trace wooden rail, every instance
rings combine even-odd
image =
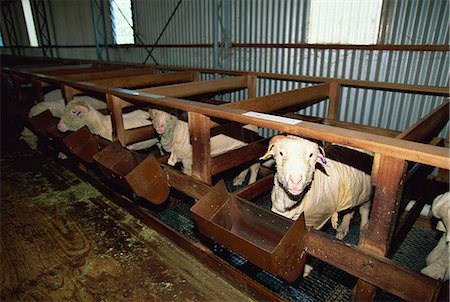
[[[447,87],[440,87],[417,85],[404,84],[380,82],[371,81],[355,80],[332,78],[285,74],[281,74],[257,72],[245,72],[233,70],[210,69],[206,68],[185,68],[169,66],[159,66],[152,66],[157,69],[164,70],[186,70],[184,69],[194,70],[202,73],[215,74],[239,75],[246,74],[255,76],[258,78],[280,80],[286,80],[310,83],[327,83],[334,82],[343,86],[363,88],[378,90],[384,90],[415,93],[447,96],[449,95],[449,91]]]
[[[87,85],[83,83],[50,76],[29,73],[21,71],[17,71],[18,75],[33,76],[51,82],[69,85],[77,89],[95,91],[107,94],[112,94],[132,102],[138,102],[162,106],[176,109],[188,112],[194,112],[209,116],[246,124],[252,124],[263,127],[290,133],[296,135],[317,139],[363,149],[369,151],[407,160],[434,166],[446,169],[450,169],[450,164],[448,156],[448,149],[440,147],[395,139],[353,130],[343,129],[336,127],[326,125],[322,125],[304,121],[294,125],[271,121],[242,115],[248,111],[239,109],[205,104],[199,106],[197,102],[186,100],[167,97],[156,96],[152,94],[142,93],[132,90],[110,87],[99,85]]]
[[[189,113],[189,125],[193,139],[193,177],[199,179],[201,183],[211,184],[211,170],[214,164],[210,157],[205,155],[210,154],[209,141],[212,117],[247,124],[251,124],[297,135],[364,149],[375,153],[372,181],[376,188],[367,236],[363,236],[360,244],[371,257],[378,255],[381,259],[369,258],[368,265],[376,263],[376,270],[368,269],[366,273],[360,267],[356,270],[349,265],[348,261],[342,264],[335,261],[331,243],[322,239],[316,241],[315,235],[310,237],[313,246],[322,248],[310,252],[319,258],[328,260],[361,278],[355,295],[356,299],[366,300],[372,298],[374,294],[373,285],[387,289],[405,299],[413,299],[417,297],[432,301],[439,282],[403,269],[397,273],[403,276],[410,275],[408,288],[404,289],[397,285],[381,279],[382,272],[397,270],[396,266],[389,263],[384,257],[390,246],[398,211],[407,161],[411,161],[446,169],[450,168],[449,152],[446,148],[415,142],[431,139],[448,121],[448,101],[420,121],[395,138],[303,121],[291,123],[286,120],[275,121],[244,115],[249,110],[268,112],[280,109],[286,105],[296,105],[322,99],[331,96],[330,103],[334,112],[331,116],[335,116],[339,101],[338,97],[340,86],[349,84],[339,80],[325,81],[321,84],[289,92],[255,98],[225,105],[199,104],[195,102],[156,94],[153,90],[136,91],[83,83],[49,76],[29,74],[25,72],[17,72],[26,76],[35,76],[39,79],[44,78],[48,81],[69,85],[77,89],[92,89],[135,104],[143,103],[152,106],[156,105],[178,109]],[[442,95],[448,95],[448,90],[444,93],[442,89],[406,85],[384,85],[377,83],[366,83],[360,81],[352,84],[370,88]],[[357,249],[350,251],[341,246],[335,246],[338,250],[342,248],[346,256],[356,255],[363,257],[368,256]],[[432,291],[421,295],[417,292],[423,286]],[[378,269],[386,264],[390,267]],[[203,91],[199,88],[191,91]]]

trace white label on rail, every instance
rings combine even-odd
[[[153,98],[165,98],[165,96],[161,95],[154,94],[148,93],[140,93],[140,95]]]
[[[243,114],[245,116],[253,117],[257,118],[262,119],[279,122],[292,125],[295,125],[301,122],[301,120],[290,118],[277,116],[268,114],[250,111]]]

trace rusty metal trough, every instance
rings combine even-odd
[[[85,126],[63,138],[64,145],[70,150],[70,152],[78,157],[82,160],[88,163],[93,163],[94,161],[93,157],[96,154],[106,146],[109,142],[96,135],[93,135],[86,126]]]
[[[46,136],[47,135],[47,131],[49,128],[56,127],[56,126],[58,122],[57,118],[55,118],[49,110],[45,110],[45,111],[35,116],[30,118],[29,121],[32,127],[38,134]]]
[[[116,140],[96,154],[93,157],[106,177],[126,189],[130,190],[139,196],[149,201],[154,204],[158,205],[164,202],[168,197],[170,189],[166,174],[162,170],[159,163],[153,155],[145,157],[135,152],[129,150],[123,147],[118,140]]]
[[[307,232],[303,215],[295,222],[258,206],[227,192],[224,182],[220,181],[213,187],[211,191],[198,201],[191,209],[197,224],[201,233],[239,254],[263,269],[292,283],[303,273],[306,255],[305,248],[305,240]]]

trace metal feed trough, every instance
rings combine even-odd
[[[212,190],[196,203],[191,209],[199,229],[203,234],[246,258],[251,262],[273,274],[291,282],[295,281],[303,272],[305,263],[306,253],[304,249],[305,245],[306,229],[303,215],[295,222],[258,206],[250,202],[228,193],[224,182],[221,181],[211,189]]]
[[[149,201],[154,204],[161,204],[168,198],[170,189],[166,174],[162,170],[159,163],[153,155],[145,157],[135,152],[129,150],[123,147],[117,139],[94,156],[94,160],[98,163],[100,168],[106,177],[126,189],[130,190],[139,196]]]
[[[108,145],[109,142],[102,138],[98,136],[91,133],[86,126],[85,126],[63,138],[64,145],[70,150],[70,152],[78,157],[82,160],[88,163],[94,163],[94,156],[101,150]]]

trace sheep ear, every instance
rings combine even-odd
[[[281,139],[286,138],[286,136],[284,135],[277,135],[273,137],[272,137],[270,141],[269,140],[269,145],[267,150],[265,154],[261,157],[259,158],[262,160],[266,160],[270,158],[273,154],[272,150],[274,146],[275,142]]]
[[[317,152],[317,156],[316,160],[317,162],[326,166],[329,167],[329,164],[328,166],[327,161],[325,156],[325,152],[324,148],[319,146],[318,149],[319,147],[319,152]]]
[[[77,111],[76,115],[79,117],[82,117],[86,115],[89,111],[89,107],[83,102],[80,102],[75,105],[75,110]]]

